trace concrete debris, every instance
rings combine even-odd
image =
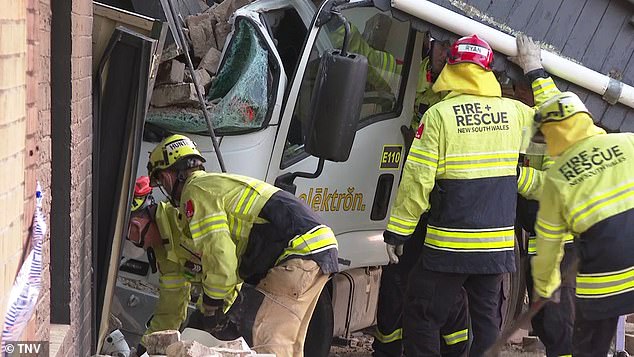
[[[181,341],[181,336],[179,332],[175,330],[170,330],[166,331],[156,332],[147,336],[145,342],[148,355],[153,356],[180,357],[209,357],[213,356],[230,357],[239,357],[256,355],[256,353],[250,349],[246,341],[242,338],[230,341],[224,341],[220,344],[214,347],[208,347],[196,341]]]
[[[169,346],[175,343],[180,341],[180,332],[176,330],[164,330],[166,331],[161,331],[150,334],[145,337],[145,345],[147,349],[147,353],[150,355],[165,355]]]
[[[200,63],[198,67],[200,69],[204,69],[212,75],[216,74],[218,69],[219,64],[221,59],[221,52],[215,48],[211,48],[207,54],[203,58]]]
[[[174,84],[155,87],[151,99],[151,104],[156,107],[165,107],[175,105],[185,105],[198,103],[198,99],[195,87],[193,83],[180,83],[178,84]]]
[[[155,82],[148,116],[154,124],[164,127],[174,124],[189,126],[190,132],[206,131],[206,122],[197,108],[201,108],[193,82],[193,74],[205,93],[211,87],[221,61],[222,50],[232,27],[228,21],[236,10],[254,1],[252,0],[234,0],[214,1],[196,0],[200,5],[201,11],[196,14],[191,14],[185,18],[186,27],[183,29],[190,45],[189,52],[196,68],[192,75],[184,63],[184,56],[183,49],[178,49],[174,43],[166,46],[161,55],[160,63]],[[214,103],[205,103],[201,105],[208,105]]]
[[[173,84],[183,82],[184,78],[185,70],[185,64],[180,62],[176,60],[169,60],[171,61],[164,62],[160,64],[158,69],[155,83],[156,85],[167,84]]]
[[[179,56],[180,52],[177,47],[175,43],[171,43],[165,47],[164,48],[161,54],[161,57],[160,62],[162,63],[173,59]]]
[[[195,341],[180,341],[170,345],[167,349],[167,357],[192,357],[215,356],[220,356],[220,354],[216,353],[209,347],[207,347]]]
[[[232,14],[238,9],[250,3],[254,0],[224,0],[223,2],[213,8],[213,12],[218,22],[228,22]]]
[[[197,80],[199,85],[206,89],[211,84],[212,80],[211,76],[207,70],[203,68],[201,68],[194,71],[194,74]],[[188,71],[187,70],[184,77],[184,81],[189,83],[193,83],[193,79],[190,72]]]
[[[189,30],[189,34],[192,44],[194,55],[197,58],[201,58],[206,55],[210,48],[217,48],[216,39],[214,32],[214,27],[217,21],[215,15],[210,12],[208,13],[204,13],[187,17],[186,23]]]
[[[140,291],[150,294],[158,295],[159,292],[157,288],[150,283],[144,280],[132,279],[119,275],[117,278],[117,283],[129,288]]]
[[[215,36],[217,44],[218,49],[223,49],[226,41],[227,37],[231,30],[231,24],[225,22],[216,24],[214,29],[215,31]]]

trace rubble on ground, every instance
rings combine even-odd
[[[179,331],[175,330],[168,330],[166,331],[159,331],[146,336],[144,343],[147,349],[147,353],[150,355],[163,355],[167,354],[167,350],[169,346],[181,340],[181,336]]]
[[[203,94],[208,92],[220,63],[221,54],[231,27],[229,20],[236,10],[252,2],[254,0],[225,0],[208,7],[204,5],[202,13],[191,15],[185,18],[186,30],[190,56],[193,64],[196,69],[194,74],[202,90]],[[206,127],[191,74],[186,66],[185,55],[177,49],[172,43],[164,48],[157,73],[151,100],[149,112],[153,113],[156,124],[163,126],[165,117],[174,114],[173,121],[183,118],[196,123],[197,131]],[[199,125],[202,121],[203,126]]]
[[[219,345],[212,347],[206,346],[196,341],[181,341],[181,337],[180,332],[173,330],[157,332],[146,336],[146,345],[147,351],[150,356],[185,357],[209,357],[213,356],[228,357],[239,357],[257,355],[249,347],[243,338],[230,341],[224,341]]]

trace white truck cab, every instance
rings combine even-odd
[[[392,56],[395,60],[390,68],[369,63],[367,80],[353,144],[348,159],[343,162],[324,161],[321,173],[314,178],[296,177],[294,181],[296,195],[318,213],[334,231],[339,242],[340,272],[332,278],[315,312],[309,333],[306,352],[313,348],[315,355],[327,355],[331,340],[328,336],[348,336],[351,332],[372,326],[375,322],[381,266],[388,263],[382,233],[386,226],[390,207],[396,193],[404,160],[404,138],[400,127],[409,127],[414,114],[414,107],[424,34],[413,29],[409,22],[399,20],[375,7],[372,1],[351,1],[341,7],[341,14],[372,49]],[[333,42],[342,27],[342,21],[336,17],[322,25],[323,19],[337,1],[283,0],[258,0],[236,11],[232,19],[233,28],[225,44],[217,76],[209,92],[215,106],[211,112],[220,150],[228,172],[250,176],[274,184],[286,183],[283,175],[300,172],[313,173],[319,165],[319,159],[305,152],[306,123],[310,120],[312,99],[320,59],[324,53],[338,47]],[[209,136],[183,132],[195,141],[205,157],[207,171],[219,172],[220,168]],[[161,138],[151,141],[153,128],[147,125],[141,153],[150,152]],[[141,155],[137,175],[145,174],[148,156]]]

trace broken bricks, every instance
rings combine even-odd
[[[146,336],[144,343],[147,349],[147,353],[150,355],[165,355],[167,352],[169,346],[175,343],[180,341],[180,332],[176,330],[167,330],[155,332]]]
[[[238,9],[254,1],[252,0],[224,0],[223,2],[212,8],[212,10],[218,22],[220,23],[224,22],[224,23],[228,22],[232,14]],[[218,43],[220,47],[220,42],[218,42]]]
[[[216,24],[216,17],[212,12],[208,12],[197,15],[188,16],[186,22],[189,32],[195,58],[203,58],[211,48],[217,48],[216,37],[214,31],[214,27]]]
[[[211,348],[203,345],[195,341],[180,341],[174,343],[168,347],[166,353],[168,357],[191,357],[222,356],[216,352]]]
[[[194,74],[197,80],[198,84],[204,88],[207,88],[211,83],[212,79],[210,75],[206,69],[202,68],[201,68],[194,71]],[[192,83],[194,82],[190,72],[186,71],[184,78],[185,83],[186,82]]]
[[[165,107],[175,105],[182,105],[199,103],[195,87],[193,83],[180,83],[178,84],[172,84],[155,87],[151,99],[151,104],[156,107]]]
[[[224,45],[226,41],[227,37],[231,30],[231,24],[224,22],[222,23],[218,23],[214,28],[217,45],[218,48],[220,49],[224,48]]]
[[[216,74],[220,62],[221,56],[221,52],[215,48],[211,48],[201,61],[198,66],[199,69],[204,69],[212,75]]]
[[[158,69],[155,83],[156,85],[169,84],[179,83],[183,82],[184,78],[185,70],[185,64],[180,62],[176,60],[169,60],[171,61],[164,62],[160,64]]]

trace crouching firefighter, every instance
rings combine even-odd
[[[149,177],[141,176],[136,180],[127,239],[136,246],[147,251],[149,263],[154,273],[159,272],[159,294],[152,318],[137,350],[137,356],[145,352],[145,337],[154,332],[166,330],[178,330],[187,319],[187,307],[191,297],[192,285],[200,286],[202,279],[202,270],[200,256],[196,255],[182,243],[183,234],[180,226],[178,210],[168,202],[155,202],[152,193],[152,189],[149,185]],[[190,318],[187,326],[207,330],[211,332],[220,339],[233,339],[240,336],[230,321],[220,314],[212,317],[202,317],[198,309]],[[202,301],[198,300],[199,309]]]
[[[536,256],[531,260],[535,294],[542,298],[550,298],[561,283],[560,267],[567,235],[573,233],[579,259],[576,287],[575,317],[572,355],[577,356],[607,356],[616,329],[618,316],[634,313],[634,246],[634,133],[608,134],[594,124],[591,114],[577,95],[571,92],[560,92],[542,67],[540,57],[540,48],[524,35],[518,38],[518,61],[531,82],[538,110],[535,119],[545,139],[548,154],[556,159],[553,166],[547,171],[540,198],[536,226]]]
[[[210,173],[204,171],[204,159],[192,141],[187,136],[173,135],[164,139],[150,154],[148,172],[152,186],[159,186],[179,212],[180,225],[184,237],[181,244],[200,257],[203,290],[202,309],[205,315],[210,315],[230,305],[237,294],[241,283],[246,282],[252,289],[242,286],[240,307],[235,313],[239,332],[256,351],[262,353],[273,353],[279,356],[302,356],[305,337],[312,313],[329,275],[338,271],[337,242],[333,233],[309,207],[290,194],[262,181],[238,175]]]

